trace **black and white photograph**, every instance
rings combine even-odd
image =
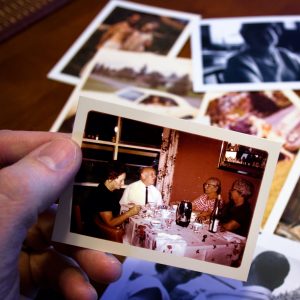
[[[300,32],[300,16],[278,17],[273,17],[260,17],[208,19],[200,21],[197,30],[193,31],[193,54],[195,78],[194,86],[196,91],[211,90],[252,90],[275,89],[280,82],[282,88],[296,89],[300,87],[300,44],[299,40]]]
[[[134,3],[127,1],[122,1],[114,0],[109,2],[90,24],[60,60],[53,68],[48,75],[49,78],[72,84],[77,84],[87,63],[92,59],[99,49],[104,48],[114,49],[137,52],[147,52],[156,53],[164,55],[176,56],[187,40],[191,32],[191,23],[197,21],[199,17],[195,14],[191,14]]]
[[[247,275],[251,255],[258,235],[261,218],[271,182],[280,147],[278,143],[196,123],[164,116],[96,99],[82,97],[79,101],[72,137],[81,145],[83,159],[81,167],[61,204],[54,232],[54,240],[123,255],[127,255],[172,265],[242,279]],[[256,157],[255,161],[244,163],[243,157]]]
[[[294,279],[300,277],[300,261],[287,251],[280,251],[276,246],[277,243],[282,241],[274,236],[268,238],[269,245],[265,243],[262,245],[258,242],[252,262],[249,274],[247,280],[241,281],[231,279],[200,272],[177,268],[147,261],[128,258],[123,263],[123,273],[120,279],[114,283],[110,284],[100,299],[102,300],[119,299],[125,300],[134,299],[150,299],[167,300],[177,299],[192,300],[206,300],[210,299],[219,300],[246,299],[266,299],[286,300],[299,299],[300,295],[300,283]]]
[[[280,192],[286,181],[297,154],[300,148],[300,111],[299,107],[300,99],[298,93],[291,90],[264,91],[224,92],[211,92],[205,93],[200,111],[200,115],[208,116],[211,125],[247,134],[280,142],[282,145],[269,197],[262,222],[263,228],[272,211]]]

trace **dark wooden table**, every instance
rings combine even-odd
[[[85,28],[107,2],[102,0],[73,0],[62,8],[15,36],[0,45],[0,129],[29,130],[48,130],[70,95],[73,86],[47,79],[46,75]],[[274,1],[264,0],[254,0],[246,2],[238,0],[207,1],[203,0],[196,1],[192,0],[177,1],[169,0],[162,1],[158,0],[135,1],[137,2],[200,14],[205,18],[220,17],[272,15],[291,15],[300,14],[300,7],[299,0]],[[180,55],[186,57],[190,55],[189,47],[185,47]]]
[[[0,129],[25,130],[39,130],[48,131],[73,90],[73,86],[47,79],[47,74],[101,9],[109,1],[99,0],[73,0],[62,8],[1,44],[0,45]],[[185,0],[181,1],[167,0],[137,0],[135,2],[200,14],[204,18],[274,15],[293,15],[300,14],[300,5],[299,0],[286,0],[282,1],[258,0],[247,1],[235,0]],[[38,299],[60,299],[58,295],[53,295],[47,292],[40,295]],[[189,57],[191,52],[188,45],[181,51],[180,56]]]

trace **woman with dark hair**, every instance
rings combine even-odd
[[[160,264],[155,264],[155,269],[157,273],[153,275],[143,275],[137,276],[132,280],[130,280],[126,286],[126,291],[124,294],[123,300],[127,299],[134,300],[151,300],[153,299],[158,300],[183,299],[184,294],[182,290],[179,297],[175,296],[180,294],[175,290],[178,285],[186,283],[192,279],[201,276],[201,273],[194,271],[179,268]]]
[[[95,224],[95,218],[102,223],[110,227],[115,228],[121,225],[130,217],[139,213],[140,209],[140,205],[135,205],[130,209],[126,212],[120,215],[120,206],[119,202],[121,196],[119,190],[123,187],[126,176],[126,171],[125,166],[117,162],[113,162],[108,165],[107,173],[104,180],[100,183],[93,194],[88,210],[89,219],[88,230],[93,234],[97,234],[98,228]]]
[[[243,24],[241,28],[240,33],[246,43],[243,48],[231,57],[229,58],[224,75],[225,83],[242,83],[277,82],[300,81],[300,57],[294,53],[287,49],[283,48],[277,46],[281,32],[281,27],[276,23],[252,23],[248,24]]]

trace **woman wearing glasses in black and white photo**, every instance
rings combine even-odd
[[[286,48],[280,47],[278,45],[280,36],[281,36],[283,27],[278,24],[280,23],[248,23],[241,26],[240,33],[243,38],[245,43],[238,52],[234,54],[228,59],[224,75],[224,79],[225,83],[251,83],[274,82],[285,82],[300,81],[300,56]]]

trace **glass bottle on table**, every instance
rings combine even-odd
[[[210,216],[209,225],[209,231],[213,233],[215,233],[218,231],[219,221],[220,223],[221,211],[221,196],[220,193],[217,197],[217,198],[215,201],[214,208]]]

